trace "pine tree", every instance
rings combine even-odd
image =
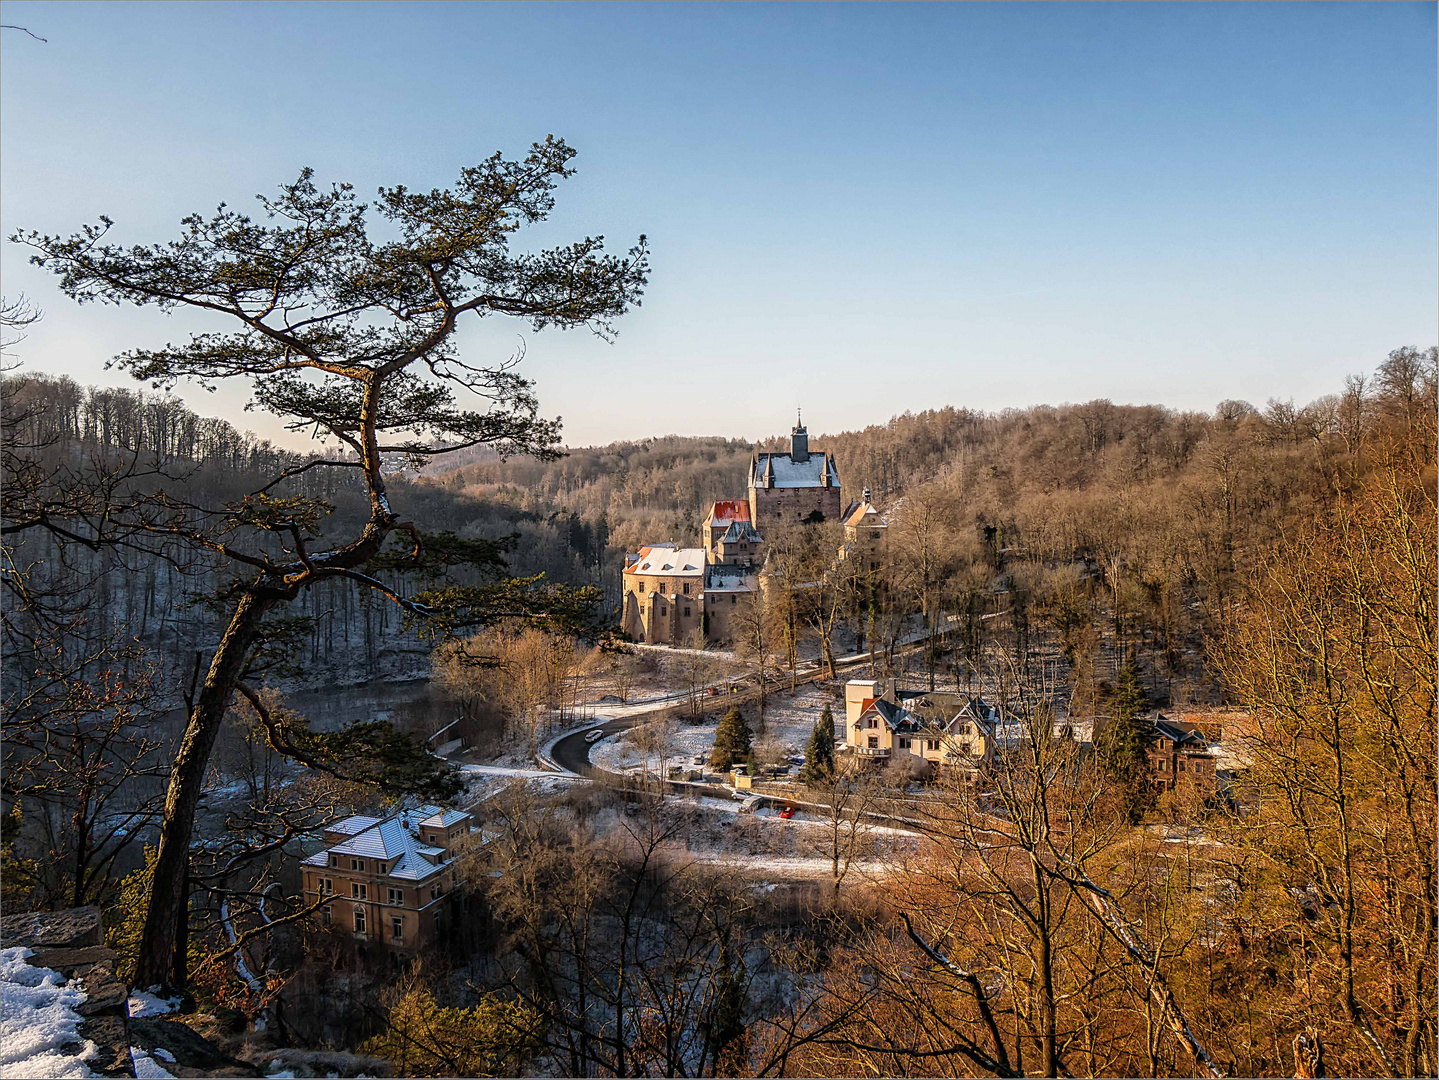
[[[835,763],[834,759],[835,743],[833,712],[830,706],[827,702],[819,719],[814,726],[808,744],[802,778],[807,785],[823,784],[833,775]]]
[[[710,760],[711,767],[723,770],[731,768],[735,763],[748,760],[751,750],[751,732],[738,706],[732,706],[723,716],[717,729],[713,751]]]
[[[1111,782],[1121,791],[1127,814],[1133,824],[1138,822],[1148,801],[1146,730],[1141,718],[1150,701],[1143,686],[1137,663],[1132,654],[1125,661],[1109,699],[1111,718],[1099,741],[1101,763]]]

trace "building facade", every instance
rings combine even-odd
[[[1193,788],[1202,796],[1213,795],[1219,783],[1219,764],[1212,749],[1222,740],[1222,731],[1210,729],[1204,723],[1170,719],[1161,714],[1150,721],[1153,735],[1146,747],[1146,752],[1150,783],[1156,791],[1166,791],[1181,787]]]
[[[324,830],[325,848],[302,862],[302,887],[307,905],[330,899],[319,911],[321,924],[353,935],[356,939],[407,952],[426,948],[443,932],[449,917],[447,897],[459,883],[453,862],[461,841],[471,833],[470,815],[428,804],[384,819],[356,815],[332,824]]]
[[[706,570],[709,564],[705,550],[700,548],[679,548],[671,543],[640,547],[638,554],[629,556],[622,575],[623,597],[622,629],[638,642],[678,645],[693,641],[697,632],[704,632],[704,593]]]
[[[862,573],[882,576],[886,563],[887,555],[886,545],[889,527],[889,518],[872,504],[870,490],[865,488],[860,501],[847,508],[843,517],[844,544],[839,554],[840,560],[856,560]]]

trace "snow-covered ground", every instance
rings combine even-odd
[[[459,767],[465,786],[465,795],[460,804],[467,806],[487,798],[509,785],[518,781],[545,793],[554,793],[576,782],[582,782],[582,778],[566,773],[557,773],[532,767],[518,767],[466,764]]]
[[[74,1009],[87,998],[77,981],[68,981],[51,969],[33,967],[25,961],[33,952],[24,946],[0,950],[0,1077],[35,1078],[88,1077],[94,1075],[83,1060],[97,1050],[93,1042],[79,1039],[78,1028],[82,1018]]]
[[[600,740],[591,748],[590,761],[598,767],[617,773],[632,773],[646,769],[657,776],[662,769],[674,765],[693,765],[695,758],[703,755],[707,761],[714,744],[719,715],[725,707],[723,701],[714,704],[715,711],[707,722],[695,725],[672,717],[633,728],[626,732]],[[741,707],[753,734],[755,748],[763,758],[766,753],[784,758],[804,755],[813,727],[827,701],[835,713],[837,729],[843,717],[843,705],[834,701],[831,695],[818,686],[801,687],[794,698],[781,694],[770,697],[766,705],[763,731],[759,730],[757,706],[750,703]],[[656,736],[656,745],[647,748],[649,736]]]

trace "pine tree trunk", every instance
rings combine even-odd
[[[248,591],[240,600],[212,660],[202,688],[194,703],[171,773],[150,897],[133,984],[142,988],[170,983],[184,905],[188,903],[185,880],[196,809],[213,745],[231,697],[259,633],[264,614],[275,601]]]

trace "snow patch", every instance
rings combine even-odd
[[[180,1001],[178,997],[163,999],[148,991],[131,991],[127,1001],[127,1013],[130,1018],[138,1019],[163,1015],[173,1012],[179,1007]]]
[[[168,1071],[142,1048],[131,1046],[130,1052],[135,1075],[138,1080],[175,1080],[174,1075]],[[157,1049],[156,1054],[165,1053],[169,1061],[173,1063],[173,1056],[169,1056],[167,1051],[163,1051]]]
[[[94,1075],[82,1059],[95,1053],[95,1043],[79,1038],[78,1027],[82,1019],[74,1008],[86,1000],[86,995],[75,981],[66,982],[60,974],[50,969],[34,967],[25,962],[33,952],[24,946],[0,950],[0,1077],[34,1077],[38,1078],[87,1077]]]

